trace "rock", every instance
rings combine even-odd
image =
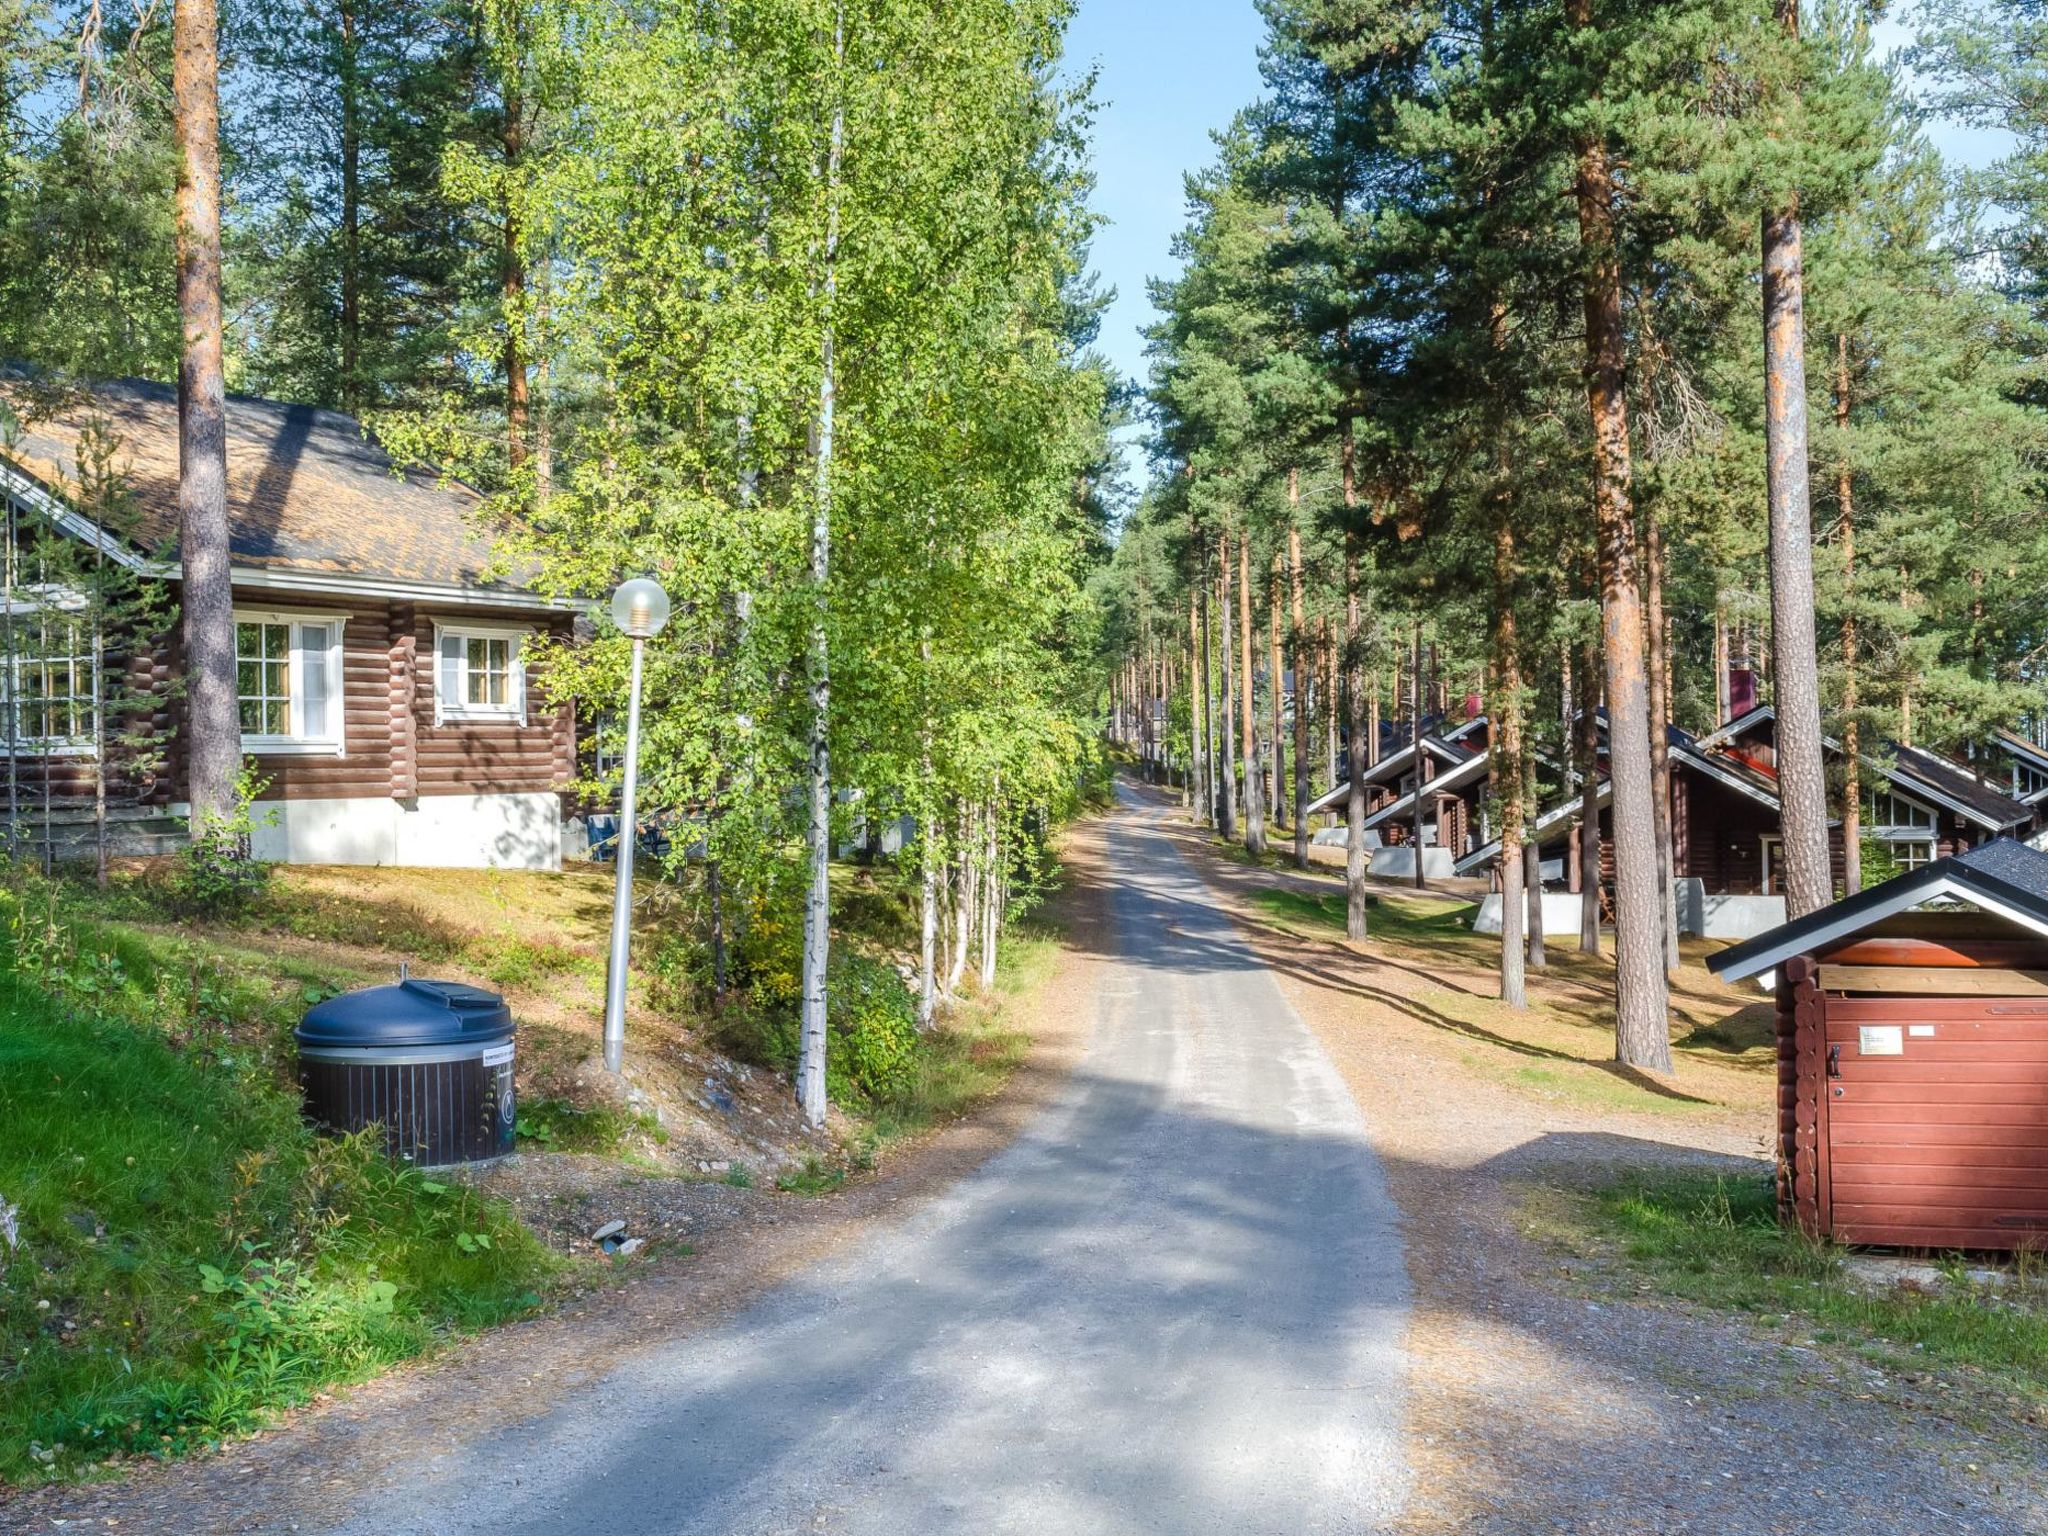
[[[7,1250],[12,1253],[19,1245],[19,1211],[4,1198],[0,1196],[0,1243],[4,1243]]]
[[[728,1090],[707,1078],[702,1102],[728,1116],[737,1112],[738,1105],[736,1099]]]
[[[631,1237],[620,1243],[614,1251],[615,1255],[621,1257],[630,1256],[644,1246],[645,1239],[638,1237]]]
[[[624,1220],[614,1220],[604,1224],[590,1234],[590,1242],[603,1244],[606,1239],[614,1237],[624,1232],[627,1224]]]

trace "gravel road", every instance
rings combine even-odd
[[[542,1416],[469,1443],[438,1425],[433,1452],[369,1488],[341,1533],[768,1532],[1342,1532],[1385,1529],[1402,1504],[1401,1389],[1407,1290],[1395,1214],[1355,1103],[1321,1047],[1170,842],[1145,821],[1124,816],[1109,829],[1113,919],[1090,1048],[1064,1090],[1012,1146],[908,1221],[790,1280],[724,1326],[662,1346],[563,1396]]]

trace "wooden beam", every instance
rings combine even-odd
[[[1824,992],[1886,993],[1931,996],[2048,996],[2048,970],[2022,970],[1984,967],[1823,964],[1819,968],[1819,985]]]

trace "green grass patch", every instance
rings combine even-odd
[[[74,1475],[119,1456],[172,1454],[246,1430],[324,1386],[366,1376],[458,1330],[492,1323],[533,1306],[557,1265],[498,1201],[391,1165],[365,1139],[321,1140],[303,1124],[284,1064],[289,1025],[322,984],[246,972],[189,940],[92,920],[54,887],[28,881],[0,893],[0,1199],[17,1209],[18,1244],[0,1255],[0,1482]]]
[[[660,1144],[668,1139],[651,1114],[637,1114],[612,1105],[582,1107],[560,1098],[536,1098],[523,1101],[517,1106],[517,1138],[527,1149],[617,1156],[627,1150],[636,1137],[648,1137]]]
[[[1372,940],[1411,945],[1473,938],[1470,926],[1477,909],[1474,903],[1397,897],[1374,891],[1369,898],[1368,931]],[[1343,891],[1308,893],[1291,888],[1266,888],[1251,893],[1251,902],[1259,911],[1296,930],[1313,935],[1345,934],[1348,899]]]
[[[1960,1263],[1949,1263],[1945,1284],[1930,1292],[1876,1290],[1852,1281],[1841,1249],[1810,1240],[1777,1222],[1774,1192],[1765,1177],[1738,1179],[1686,1172],[1639,1179],[1569,1202],[1556,1234],[1577,1246],[1617,1255],[1662,1293],[1700,1304],[1747,1313],[1780,1325],[1797,1319],[1818,1343],[1849,1343],[1897,1367],[1937,1365],[1970,1369],[2034,1399],[2048,1399],[2048,1289],[2037,1261],[2022,1263],[2006,1286],[1973,1286]]]

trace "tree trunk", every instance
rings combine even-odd
[[[1334,790],[1339,782],[1339,713],[1342,694],[1337,640],[1333,633],[1329,618],[1326,614],[1319,621],[1321,652],[1325,673],[1323,726],[1324,742],[1323,765],[1329,780],[1327,790]]]
[[[830,660],[828,621],[833,465],[837,381],[835,335],[841,168],[845,131],[843,104],[834,103],[825,168],[826,230],[822,254],[820,366],[815,432],[814,512],[811,541],[810,740],[809,890],[805,912],[802,1011],[796,1093],[807,1128],[822,1128],[826,1113],[827,989],[830,934],[830,879],[832,793],[829,748]],[[835,17],[835,96],[844,63],[843,17]]]
[[[1298,529],[1289,526],[1289,565],[1291,612],[1290,648],[1295,676],[1294,713],[1294,779],[1293,790],[1294,858],[1298,869],[1310,868],[1310,837],[1307,808],[1312,798],[1308,760],[1309,722],[1309,681],[1311,670],[1306,643],[1302,589],[1301,547]],[[1290,494],[1298,497],[1298,476],[1290,475]]]
[[[1842,736],[1844,767],[1841,824],[1844,860],[1844,894],[1851,897],[1862,889],[1860,838],[1861,827],[1858,700],[1858,644],[1854,589],[1855,575],[1855,538],[1852,470],[1845,442],[1851,415],[1851,379],[1848,335],[1837,337],[1835,404],[1836,423],[1844,444],[1836,475],[1843,559],[1843,615],[1841,642],[1844,672]]]
[[[1418,891],[1425,887],[1423,844],[1424,831],[1423,786],[1428,777],[1423,746],[1423,715],[1426,687],[1423,670],[1423,650],[1421,625],[1419,619],[1414,627],[1411,708],[1411,743],[1413,750],[1412,768],[1416,784],[1411,817],[1411,834],[1413,850],[1413,884]]]
[[[502,365],[505,376],[507,428],[507,463],[516,474],[528,460],[530,396],[523,331],[526,275],[519,207],[518,173],[524,145],[523,93],[518,74],[520,60],[513,58],[504,87],[504,118],[501,127],[501,145],[505,175],[504,205],[502,210],[501,295],[505,328]]]
[[[1202,697],[1203,766],[1204,809],[1201,818],[1202,824],[1220,826],[1222,789],[1218,766],[1213,645],[1210,608],[1210,589],[1205,550],[1198,544],[1198,586],[1201,598],[1200,684]]]
[[[1236,782],[1238,748],[1236,736],[1237,699],[1235,651],[1230,632],[1232,615],[1230,546],[1227,534],[1219,539],[1219,600],[1223,673],[1221,724],[1223,736],[1221,758],[1223,777],[1220,807],[1221,833],[1226,840],[1235,840],[1237,833],[1237,787]]]
[[[1676,874],[1671,775],[1669,761],[1668,639],[1663,603],[1664,549],[1658,517],[1653,509],[1643,517],[1646,614],[1648,640],[1650,740],[1655,832],[1666,972],[1675,973],[1680,963],[1675,878]]]
[[[1264,771],[1255,700],[1256,678],[1248,547],[1250,539],[1246,535],[1238,540],[1238,595],[1241,681],[1241,718],[1245,811],[1245,847],[1256,858],[1265,853]]]
[[[1200,651],[1197,593],[1192,585],[1189,594],[1188,688],[1189,694],[1189,760],[1184,780],[1187,798],[1195,809],[1197,821],[1203,819],[1206,773],[1202,744],[1206,734],[1206,722],[1198,680],[1203,673],[1197,662]]]
[[[215,0],[176,0],[173,23],[175,113],[181,152],[177,191],[176,262],[182,341],[179,383],[179,491],[182,625],[187,673],[185,752],[191,835],[195,842],[219,842],[222,823],[233,815],[241,752],[226,490],[218,79],[218,18]],[[247,857],[247,848],[220,851]]]
[[[991,801],[988,808],[985,847],[986,866],[983,877],[983,908],[979,983],[984,995],[992,992],[995,982],[1005,880],[1001,856],[1001,822],[1000,775],[993,780]]]
[[[1348,725],[1346,747],[1348,776],[1347,811],[1347,937],[1360,941],[1368,935],[1368,902],[1366,882],[1369,861],[1365,843],[1366,797],[1364,747],[1364,683],[1362,619],[1356,536],[1347,530],[1345,556],[1346,618],[1345,675]]]
[[[342,0],[339,11],[340,63],[339,75],[340,189],[340,345],[341,357],[340,404],[346,413],[359,417],[364,407],[360,359],[361,343],[360,290],[361,286],[360,223],[361,105],[356,0]]]
[[[1268,595],[1268,618],[1271,745],[1271,768],[1269,805],[1275,826],[1284,821],[1286,751],[1284,741],[1286,691],[1281,642],[1281,560],[1276,553],[1273,563]]]
[[[1767,447],[1774,706],[1787,915],[1794,920],[1829,903],[1832,894],[1817,659],[1804,350],[1802,233],[1796,192],[1763,216],[1761,239],[1766,371],[1765,419]],[[1788,39],[1799,35],[1798,0],[1776,0],[1775,10]]]
[[[1667,983],[1663,964],[1662,907],[1657,891],[1644,626],[1638,578],[1627,415],[1621,273],[1615,238],[1611,165],[1603,142],[1590,131],[1580,136],[1575,190],[1582,252],[1587,352],[1586,380],[1594,443],[1594,498],[1600,573],[1616,874],[1617,990],[1616,1044],[1619,1061],[1666,1072],[1671,1068]],[[1567,18],[1575,28],[1591,27],[1590,0],[1568,0]]]
[[[946,982],[946,991],[949,997],[956,993],[963,979],[971,942],[976,896],[974,873],[974,831],[970,807],[963,805],[960,812],[959,827],[959,865],[955,882],[953,940]]]
[[[1493,556],[1494,602],[1492,731],[1492,762],[1496,766],[1500,808],[1501,946],[1499,965],[1499,996],[1509,1007],[1526,1007],[1526,977],[1522,904],[1519,898],[1523,875],[1526,806],[1523,775],[1521,677],[1518,629],[1514,598],[1516,584],[1513,530],[1504,510],[1496,519]]]
[[[1600,663],[1595,646],[1589,645],[1582,651],[1581,708],[1575,731],[1574,753],[1578,763],[1582,787],[1581,816],[1578,832],[1581,873],[1581,909],[1580,952],[1596,956],[1602,953],[1600,898],[1603,884],[1598,797],[1600,782],[1597,769],[1599,724],[1596,711],[1600,700]]]

